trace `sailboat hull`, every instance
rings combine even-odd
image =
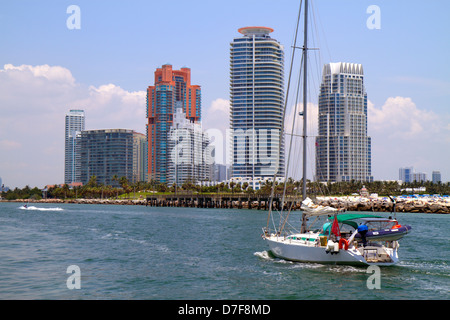
[[[369,247],[361,249],[351,248],[347,250],[342,249],[337,252],[327,252],[325,247],[301,244],[282,237],[271,236],[265,238],[273,255],[279,258],[290,261],[329,264],[360,265],[360,266],[377,265],[392,265],[398,262],[397,250],[393,249],[373,247]]]

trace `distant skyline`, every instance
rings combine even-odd
[[[64,118],[69,109],[85,109],[87,129],[125,128],[145,133],[146,113],[146,88],[153,83],[154,70],[167,62],[177,69],[187,66],[192,70],[192,82],[202,87],[202,121],[204,129],[215,128],[222,130],[229,128],[229,47],[239,28],[249,26],[266,26],[274,29],[273,35],[285,48],[285,72],[287,74],[299,1],[235,0],[220,2],[202,0],[161,2],[157,1],[37,1],[25,0],[0,2],[0,36],[2,49],[0,53],[0,178],[9,188],[64,183]],[[375,180],[397,180],[400,167],[412,167],[430,177],[433,171],[440,171],[443,182],[450,181],[450,79],[450,66],[448,62],[450,22],[447,17],[450,7],[449,1],[400,1],[323,0],[311,2],[313,31],[317,31],[310,45],[321,49],[310,53],[318,60],[311,59],[310,105],[311,136],[317,135],[317,100],[323,65],[332,61],[363,64],[368,102],[368,135],[372,137],[372,173]],[[73,13],[67,10],[71,4],[80,8],[80,29],[68,29]],[[379,8],[379,29],[369,29],[367,24],[373,13],[366,11],[372,4]]]

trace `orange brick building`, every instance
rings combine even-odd
[[[199,85],[191,85],[191,69],[185,67],[175,71],[169,63],[156,70],[154,76],[154,85],[147,88],[147,116],[148,168],[148,178],[164,183],[168,182],[168,166],[170,159],[170,151],[168,148],[168,135],[172,124],[176,106],[182,107],[187,119],[196,123],[201,121],[201,90]]]

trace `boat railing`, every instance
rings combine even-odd
[[[378,248],[363,248],[363,252],[362,254],[365,260],[367,261],[376,260],[378,257]]]
[[[392,262],[392,260],[388,252],[381,246],[380,247],[376,246],[375,247],[371,246],[370,247],[366,247],[362,248],[362,255],[367,262],[373,262],[371,263],[378,262]]]

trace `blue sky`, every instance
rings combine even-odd
[[[170,62],[176,70],[186,65],[192,69],[192,82],[202,86],[203,127],[226,129],[225,117],[229,98],[229,43],[240,34],[236,30],[242,26],[260,25],[274,28],[273,36],[285,46],[286,72],[290,57],[294,30],[299,3],[291,0],[268,1],[264,0],[218,1],[195,0],[151,1],[27,1],[19,0],[0,2],[0,178],[11,187],[36,186],[63,182],[64,140],[64,115],[70,108],[84,108],[86,112],[86,127],[93,130],[102,127],[123,127],[145,132],[145,90],[153,81],[154,69]],[[431,177],[432,170],[440,170],[444,181],[450,181],[450,82],[449,78],[450,22],[447,15],[450,10],[450,2],[443,0],[429,1],[375,0],[316,0],[312,2],[312,28],[315,32],[313,45],[321,50],[311,54],[321,58],[312,62],[311,103],[315,104],[322,65],[329,62],[351,62],[363,64],[369,103],[369,133],[373,141],[373,174],[376,179],[398,179],[398,167],[411,166]],[[73,4],[80,7],[81,29],[69,30],[65,24],[71,14],[66,13],[67,7]],[[380,30],[367,29],[366,21],[372,14],[365,12],[371,4],[380,7]]]

